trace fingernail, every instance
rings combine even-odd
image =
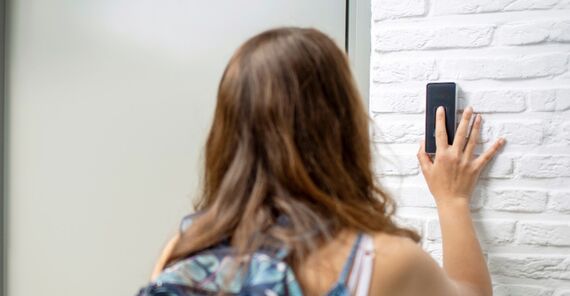
[[[443,106],[439,106],[437,109],[437,112],[439,112],[443,111]]]
[[[504,138],[500,138],[499,141],[500,144],[503,145],[505,144],[506,140]]]

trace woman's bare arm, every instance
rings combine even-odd
[[[166,262],[173,250],[175,246],[179,239],[179,234],[177,234],[172,238],[171,238],[164,248],[162,252],[153,269],[151,277],[151,281],[154,281],[164,268],[166,264]]]
[[[472,108],[466,108],[458,128],[456,136],[452,145],[448,145],[445,127],[445,116],[444,111],[442,107],[437,109],[436,121],[436,154],[433,162],[425,152],[423,142],[418,155],[423,174],[430,190],[436,201],[442,234],[444,271],[454,283],[458,290],[458,295],[492,295],[492,288],[490,276],[473,225],[469,208],[470,199],[481,171],[493,157],[504,143],[504,139],[499,139],[486,151],[478,157],[473,156],[473,152],[479,138],[481,123],[481,115],[476,115],[471,136],[467,140],[469,122],[473,114]]]

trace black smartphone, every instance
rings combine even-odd
[[[445,113],[445,123],[449,145],[452,145],[454,139],[457,125],[456,117],[457,111],[457,87],[455,82],[443,82],[441,83],[428,83],[426,87],[426,100],[425,135],[425,151],[429,154],[435,154],[436,150],[435,128],[436,116],[436,111],[439,106],[443,106]]]

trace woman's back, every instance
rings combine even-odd
[[[368,235],[373,241],[372,269],[362,268],[357,277],[357,282],[363,278],[370,276],[370,284],[355,288],[363,288],[368,291],[363,295],[379,296],[435,295],[454,295],[445,284],[445,282],[438,284],[444,276],[436,262],[421,250],[417,243],[408,238],[382,233]],[[355,231],[343,231],[339,236],[320,248],[309,256],[304,264],[297,269],[296,273],[305,295],[325,295],[336,284],[347,261],[357,236]],[[351,295],[361,296],[353,290]]]
[[[383,233],[367,234],[350,230],[340,231],[337,236],[313,251],[307,256],[305,261],[293,270],[282,261],[280,255],[272,256],[265,252],[257,252],[251,256],[249,266],[246,270],[246,276],[225,278],[234,271],[230,262],[237,262],[230,251],[231,247],[227,242],[199,252],[161,272],[151,285],[142,290],[139,295],[145,296],[164,295],[216,295],[221,291],[234,295],[289,295],[293,296],[308,295],[343,296],[388,295],[392,296],[425,295],[473,295],[453,285],[434,260],[421,249],[418,244],[408,238]]]
[[[202,213],[187,230],[181,231],[166,249],[154,272],[158,278],[182,263],[190,256],[224,243],[230,247],[235,258],[246,258],[237,265],[246,266],[253,261],[251,256],[262,249],[287,251],[282,259],[286,264],[277,264],[272,274],[285,278],[280,270],[284,266],[290,267],[300,285],[299,294],[322,295],[332,290],[334,295],[344,295],[348,286],[351,294],[367,290],[370,295],[489,295],[491,291],[490,278],[473,226],[469,209],[469,200],[481,171],[504,142],[498,141],[478,158],[473,155],[481,125],[481,118],[477,115],[470,133],[469,123],[474,111],[470,108],[465,109],[453,143],[448,143],[443,108],[438,108],[435,130],[437,151],[432,160],[421,145],[418,158],[424,176],[437,205],[441,225],[444,255],[444,271],[419,247],[420,236],[412,230],[399,226],[394,220],[395,206],[391,196],[382,189],[374,173],[369,128],[369,119],[355,86],[346,56],[330,38],[315,29],[281,28],[263,32],[244,43],[231,58],[220,83],[214,120],[206,144],[203,189],[195,209]],[[352,246],[365,246],[357,256],[350,256]],[[369,239],[359,240],[360,234],[370,235],[372,243],[368,246]],[[191,283],[187,289],[203,284],[199,280]],[[219,271],[232,272],[232,268],[222,266]],[[299,295],[285,291],[277,295]],[[245,282],[234,276],[237,284]]]
[[[372,248],[368,248],[364,245],[362,240],[357,240],[359,233],[352,231],[342,231],[339,235],[310,254],[302,264],[296,269],[295,273],[304,292],[308,295],[325,295],[331,288],[340,283],[343,284],[354,293],[358,289],[364,289],[368,291],[376,289],[378,287],[370,287],[371,284],[375,285],[376,281],[367,281],[368,278],[372,279],[375,274],[374,269],[377,261],[377,249],[375,245],[375,235],[364,234],[364,237],[369,239],[372,244]],[[362,252],[370,252],[366,258],[354,256],[359,249]],[[373,264],[370,267],[358,268],[358,265],[362,265],[365,261],[369,261]],[[358,281],[353,281],[350,286],[349,280],[356,275],[358,271]],[[347,277],[343,278],[343,272],[349,271]]]

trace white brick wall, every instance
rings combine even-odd
[[[468,105],[484,115],[483,135],[479,152],[498,136],[506,136],[507,143],[502,152],[483,173],[472,203],[473,216],[493,277],[495,295],[548,296],[570,296],[570,0],[372,0],[372,39],[370,112],[377,125],[373,137],[378,149],[376,169],[380,180],[399,202],[399,221],[416,229],[424,236],[423,245],[437,260],[441,261],[441,237],[434,203],[424,182],[415,157],[424,127],[425,84],[429,81],[456,81],[460,87],[459,101],[461,108]]]

